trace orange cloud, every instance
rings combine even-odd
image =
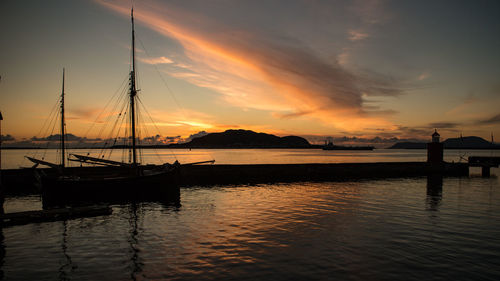
[[[367,127],[388,127],[392,124],[380,116],[371,116],[370,111],[363,108],[363,95],[394,95],[401,92],[388,81],[358,75],[345,70],[339,63],[328,63],[306,48],[275,35],[234,28],[198,13],[154,1],[150,1],[134,11],[137,19],[163,35],[177,39],[183,47],[187,62],[182,69],[170,70],[173,75],[184,79],[196,85],[212,89],[222,94],[222,99],[231,104],[244,108],[253,108],[274,112],[273,116],[291,118],[305,118],[320,121],[330,127],[350,131],[362,130]],[[128,2],[118,2],[100,1],[101,4],[125,15],[130,14]],[[365,33],[358,32],[350,35],[357,40],[367,37]]]
[[[140,58],[140,62],[141,61],[148,64],[170,64],[174,62],[170,59],[164,56],[160,56],[162,57],[152,58]]]
[[[417,80],[421,81],[426,79],[430,77],[430,73],[426,72],[425,72],[421,74],[417,77]]]
[[[357,41],[362,40],[370,36],[366,33],[359,30],[350,30],[349,33],[349,40],[353,41]]]
[[[142,124],[147,128],[143,131],[148,131],[150,135],[158,134],[163,135],[173,135],[171,130],[174,126],[176,134],[180,135],[184,138],[186,138],[190,135],[201,131],[214,132],[221,132],[230,129],[239,129],[239,128],[281,135],[288,134],[282,130],[278,130],[266,125],[239,124],[221,123],[217,121],[215,117],[204,113],[191,110],[181,110],[177,111],[171,112],[156,111],[150,112],[154,123],[148,120]],[[159,133],[157,129],[161,130]]]

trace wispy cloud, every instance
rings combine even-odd
[[[83,107],[73,107],[72,109],[68,111],[69,115],[65,118],[68,119],[74,119],[72,120],[80,119],[86,121],[88,121],[97,116],[102,109],[97,108]]]
[[[417,78],[417,80],[422,81],[430,77],[430,73],[426,72],[424,72],[420,74]]]
[[[7,142],[16,140],[15,139],[15,138],[9,134],[5,135],[1,135],[0,137],[2,141],[6,141]]]
[[[476,97],[473,93],[469,93],[463,100],[460,104],[454,107],[446,112],[447,115],[463,115],[463,112],[470,108],[472,105],[480,101],[480,99]]]
[[[485,119],[479,120],[476,122],[477,124],[486,125],[500,124],[500,113]]]
[[[359,17],[363,24],[368,25],[374,25],[382,23],[387,21],[391,16],[383,7],[385,0],[355,0],[351,2],[350,9]]]
[[[349,63],[350,55],[350,49],[348,48],[343,48],[341,53],[337,56],[337,60],[338,64],[344,67]]]
[[[364,96],[379,95],[393,96],[403,93],[397,82],[378,75],[361,74],[348,71],[337,62],[328,63],[313,51],[295,39],[279,34],[248,29],[235,28],[220,21],[183,8],[155,1],[151,1],[140,9],[135,10],[137,19],[163,35],[177,39],[184,48],[184,53],[190,63],[190,71],[175,74],[194,84],[212,89],[220,93],[225,101],[239,107],[261,109],[275,112],[275,116],[318,119],[330,126],[350,130],[374,126],[390,126],[390,122],[378,115],[373,117],[363,106]],[[129,15],[129,6],[123,2],[101,1],[102,4],[125,15]],[[368,35],[361,32],[355,32],[351,35],[359,41]]]
[[[141,61],[145,63],[154,65],[159,64],[170,64],[174,63],[172,60],[164,56],[160,56],[162,57],[150,58],[140,58],[140,62]]]
[[[357,41],[362,40],[368,37],[369,37],[368,33],[360,31],[361,30],[350,30],[349,33],[349,40],[353,41]]]
[[[433,122],[435,123],[431,123],[427,126],[430,128],[445,129],[450,129],[458,127],[460,124],[461,123],[453,122]]]

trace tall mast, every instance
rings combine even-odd
[[[135,37],[134,28],[133,7],[131,11],[132,35],[132,69],[130,73],[130,88],[129,92],[130,96],[130,112],[131,112],[130,116],[131,120],[130,125],[131,123],[132,145],[132,153],[133,163],[135,167],[137,165],[136,144],[136,138],[135,123],[136,119],[135,112],[135,97],[137,93],[136,87],[136,83],[135,78],[136,78],[135,71]]]
[[[2,192],[1,187],[2,189],[1,180],[1,158],[2,160],[1,151],[2,140],[1,129],[1,125],[3,118],[1,111],[0,112],[0,202],[1,200],[1,196]]]
[[[65,73],[65,69],[63,68],[62,88],[61,99],[61,136],[60,140],[61,144],[61,165],[63,169],[65,166],[65,117],[64,112],[65,114],[64,105],[64,98],[65,94],[64,91]]]

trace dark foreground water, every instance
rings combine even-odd
[[[498,178],[485,179],[474,177],[465,179],[451,178],[429,180],[425,178],[329,183],[304,183],[181,189],[181,197],[167,204],[145,203],[134,205],[115,205],[111,216],[10,227],[0,230],[0,268],[4,280],[298,280],[500,280],[500,186]],[[38,197],[10,198],[5,207],[11,210],[39,206]]]

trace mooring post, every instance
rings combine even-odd
[[[486,165],[483,165],[482,168],[482,177],[490,177],[490,166]]]

